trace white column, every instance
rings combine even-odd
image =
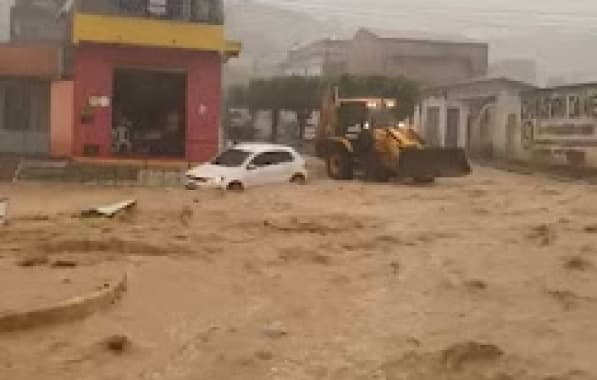
[[[461,101],[460,108],[459,133],[458,142],[458,146],[462,148],[466,148],[468,142],[467,139],[468,120],[470,112],[469,108],[467,104]]]
[[[440,103],[437,105],[440,107],[439,122],[439,130],[438,128],[440,146],[445,148],[445,142],[447,131],[447,103],[445,98],[442,98]]]

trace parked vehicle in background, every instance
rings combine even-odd
[[[227,190],[241,190],[251,187],[270,184],[291,182],[301,184],[305,183],[308,175],[304,159],[291,147],[274,144],[248,143],[240,143],[225,151],[208,163],[197,166],[186,173],[186,185],[187,189],[210,188],[219,188]]]

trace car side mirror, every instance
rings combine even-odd
[[[257,168],[257,166],[255,164],[251,163],[247,165],[247,170],[252,171],[252,170],[256,170]]]

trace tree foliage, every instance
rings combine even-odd
[[[338,86],[340,97],[379,97],[392,98],[398,101],[398,116],[402,119],[409,117],[413,113],[414,107],[418,99],[418,87],[416,83],[401,77],[365,76],[344,75],[336,78],[307,77],[299,76],[281,76],[265,79],[254,79],[246,86],[236,86],[229,89],[227,103],[229,107],[241,107],[248,108],[253,115],[260,110],[271,110],[273,115],[272,126],[272,141],[277,138],[278,115],[281,110],[287,110],[296,112],[299,125],[299,137],[303,137],[305,122],[312,111],[319,109],[323,90],[330,86]]]
[[[331,81],[332,84],[338,87],[340,97],[379,97],[396,99],[398,103],[397,111],[399,119],[405,119],[412,115],[419,96],[419,89],[417,83],[401,77],[367,76],[359,76],[345,75]]]

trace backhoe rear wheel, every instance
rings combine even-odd
[[[349,180],[353,178],[353,166],[352,159],[349,153],[341,150],[337,150],[330,152],[326,158],[328,176],[333,179],[340,180]]]

